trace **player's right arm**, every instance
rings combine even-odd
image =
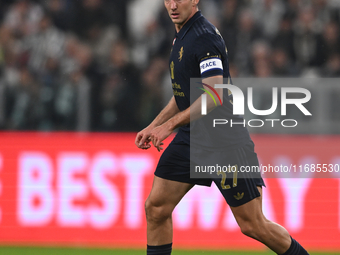
[[[152,146],[150,144],[151,138],[150,140],[150,135],[153,129],[161,125],[166,122],[178,113],[181,111],[179,110],[176,102],[174,96],[173,96],[167,105],[152,122],[151,124],[137,134],[135,141],[136,146],[141,149],[148,149]],[[157,150],[161,149],[163,148],[157,148],[159,149]]]

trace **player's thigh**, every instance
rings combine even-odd
[[[146,202],[146,206],[158,207],[162,207],[168,211],[172,211],[175,207],[180,201],[183,197],[194,185],[192,184],[168,180],[155,176],[154,179],[151,191],[148,198]]]
[[[236,220],[241,227],[245,225],[261,225],[266,219],[263,214],[262,207],[262,187],[257,187],[260,194],[260,196],[242,205],[236,207],[230,206],[232,212]]]

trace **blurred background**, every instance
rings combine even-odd
[[[144,254],[146,225],[143,207],[152,185],[153,173],[160,155],[154,148],[146,152],[137,149],[134,143],[135,133],[148,125],[173,96],[168,66],[168,59],[175,34],[175,29],[165,10],[162,0],[0,0],[0,158],[0,254]],[[340,0],[200,0],[202,14],[217,27],[224,38],[229,52],[230,72],[235,85],[248,85],[254,87],[254,106],[258,109],[268,109],[271,105],[271,87],[278,86],[304,87],[312,91],[312,100],[305,105],[314,116],[306,117],[294,109],[287,118],[296,119],[300,124],[295,128],[267,127],[250,129],[256,148],[261,163],[276,165],[298,165],[325,164],[339,170],[329,173],[330,178],[283,178],[278,174],[277,178],[267,179],[263,205],[265,215],[286,227],[295,238],[312,251],[340,251],[340,227],[340,137],[340,6]],[[258,250],[266,251],[262,245],[243,236],[224,201],[216,188],[195,187],[174,211],[175,248],[202,249]],[[69,250],[48,248],[54,246],[126,248],[126,250]],[[44,248],[29,249],[17,247],[24,245],[48,246]],[[196,254],[223,254],[201,251]],[[256,118],[247,112],[245,118]],[[13,244],[16,248],[4,247]]]
[[[163,1],[150,0],[126,1],[111,0],[1,0],[0,5],[0,126],[1,130],[78,131],[137,131],[149,124],[171,97],[172,93],[168,68],[168,59],[175,32],[174,27],[163,6]],[[210,0],[199,3],[202,13],[219,29],[227,44],[232,78],[243,77],[292,77],[323,78],[340,76],[340,0]],[[333,122],[340,121],[339,102],[340,91],[337,86],[325,89],[330,93],[327,98],[328,106],[322,104],[323,110]],[[305,128],[290,129],[289,132],[338,133],[340,128],[326,128],[322,130],[309,131]],[[266,101],[259,92],[256,96],[262,102]],[[253,132],[266,132],[265,128]],[[273,132],[287,132],[279,130]]]

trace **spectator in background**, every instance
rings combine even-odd
[[[284,50],[287,54],[287,56],[290,60],[295,62],[296,59],[294,47],[294,33],[292,27],[292,22],[287,13],[286,15],[284,15],[280,23],[279,31],[278,32],[274,38],[272,42],[273,47],[275,48],[279,48],[284,49]]]
[[[252,9],[257,25],[261,28],[263,35],[266,39],[271,40],[277,33],[279,29],[281,19],[284,13],[284,6],[280,0],[264,0],[260,1],[256,0],[253,0],[251,9]]]
[[[11,32],[11,30],[3,25],[0,28],[0,108],[0,128],[8,129],[13,126],[9,124],[14,102],[15,93],[18,91],[16,87],[20,84],[20,72],[18,68],[19,60],[18,54],[16,48],[16,41]]]
[[[18,67],[19,58],[16,45],[18,44],[12,34],[10,29],[4,26],[0,26],[0,74],[1,74],[0,78],[0,82],[4,84],[4,86],[9,87],[13,87],[19,83],[20,78]]]
[[[171,21],[166,15],[167,14],[165,9],[163,8],[162,7],[160,13],[157,18],[157,22],[163,31],[173,31],[173,33],[170,32],[166,33],[167,38],[164,39],[165,42],[163,43],[168,44],[173,40],[175,35],[175,31],[173,27],[173,23]],[[167,53],[163,53],[166,54],[165,57],[166,59],[168,56],[169,50]],[[167,47],[170,51],[172,45],[171,45]]]
[[[241,11],[238,22],[238,33],[236,37],[236,42],[235,63],[239,70],[241,76],[245,76],[250,74],[250,65],[251,67],[250,59],[252,47],[252,43],[257,39],[261,37],[260,31],[256,27],[252,12],[246,8],[245,10]]]
[[[65,41],[65,45],[63,55],[61,59],[61,69],[62,67],[61,73],[70,73],[76,68],[89,75],[96,72],[98,67],[94,64],[93,53],[90,47],[79,40],[73,36],[68,36]]]
[[[340,77],[340,54],[338,53],[329,57],[321,74],[326,77]],[[335,109],[340,109],[338,108],[332,108]],[[339,101],[338,99],[339,97],[336,99]]]
[[[323,26],[328,23],[332,20],[332,16],[334,16],[334,12],[333,11],[330,7],[329,4],[329,0],[315,0],[313,1],[312,2],[312,7],[316,15],[316,20]]]
[[[161,55],[165,56],[170,52],[169,41],[167,41],[167,35],[163,27],[161,27],[157,20],[152,20],[149,24],[146,31],[146,39],[144,42],[146,49],[148,57],[148,59],[152,59],[153,57],[157,55]],[[172,34],[170,33],[172,37],[174,37],[174,33]],[[174,40],[172,38],[170,41]]]
[[[308,7],[301,10],[296,24],[294,30],[294,42],[295,56],[296,54],[298,64],[309,67],[315,65],[316,63],[317,36],[321,29],[320,24],[315,18],[314,14],[313,9]]]
[[[271,50],[270,46],[264,41],[260,40],[262,41],[259,41],[255,42],[252,50],[252,59],[251,61],[253,73],[254,73],[255,77],[263,78],[272,76],[272,72],[270,60]]]
[[[297,69],[295,68],[293,63],[289,60],[288,55],[284,49],[282,48],[277,48],[275,49],[274,49],[271,55],[271,64],[273,72],[273,76],[281,77],[285,77],[296,76],[297,74]]]
[[[270,45],[264,40],[259,40],[254,43],[252,50],[252,61],[251,59],[252,67],[252,72],[254,77],[259,78],[268,78],[273,76],[272,64],[271,63],[271,55],[272,53]],[[269,89],[264,90],[260,91],[255,89],[254,87],[253,106],[257,109],[270,109],[272,101],[267,99],[272,97],[271,90]],[[259,118],[264,120],[267,116],[256,116]],[[268,88],[270,88],[270,84],[268,84]],[[260,80],[264,82],[266,80]]]
[[[162,77],[168,69],[167,61],[163,59],[159,58],[154,58],[151,62],[149,66],[143,74],[142,79],[142,87],[141,91],[139,95],[139,101],[138,118],[140,127],[145,127],[159,114],[163,107],[162,102],[162,93],[160,85],[162,81]]]
[[[340,54],[336,54],[332,56],[330,56],[322,73],[325,77],[340,77]],[[340,106],[340,99],[339,101],[340,95],[340,91],[337,89],[333,89],[329,95],[330,105],[330,109],[332,109],[332,111],[330,111],[330,117],[334,120],[340,121],[340,110],[339,112]],[[338,130],[334,130],[335,132],[333,133],[338,133]]]
[[[63,56],[61,59],[60,67],[61,69],[61,73],[70,73],[74,68],[74,66],[78,65],[77,60],[76,62],[77,54],[78,50],[81,45],[80,41],[74,36],[67,36],[65,40],[65,45],[64,49]]]
[[[59,88],[60,82],[61,84],[60,64],[58,60],[53,58],[48,58],[45,63],[45,66],[42,71],[38,73],[38,78],[41,85],[41,90],[40,90],[42,105],[43,103],[43,122],[41,126],[41,130],[48,130],[50,131],[56,129],[55,122],[54,101],[56,93]]]
[[[171,22],[166,14],[166,10],[162,10],[162,12],[156,18],[151,20],[146,27],[145,36],[136,40],[133,52],[134,62],[138,65],[145,66],[149,65],[151,59],[157,56],[162,56],[165,60],[170,53],[171,49],[171,43],[174,39],[175,35],[175,31]],[[174,31],[172,32],[166,33],[166,31]]]
[[[9,6],[15,2],[15,0],[4,0],[0,1],[0,21],[1,23],[3,19],[6,14],[6,12],[8,8],[8,6]]]
[[[12,88],[8,94],[8,101],[10,102],[8,112],[9,112],[7,128],[17,130],[40,130],[41,125],[43,120],[43,107],[40,96],[40,85],[31,72],[24,66],[20,71],[20,80],[18,84]]]
[[[222,13],[220,30],[221,34],[225,41],[228,52],[229,61],[232,62],[234,61],[236,51],[237,39],[236,41],[238,31],[237,26],[237,20],[238,14],[240,7],[240,2],[237,0],[224,0],[222,3]]]
[[[138,125],[137,117],[136,113],[139,108],[138,99],[140,97],[139,76],[138,72],[134,66],[129,61],[129,52],[126,43],[122,41],[114,43],[111,49],[110,56],[105,73],[105,80],[102,88],[100,91],[98,103],[100,107],[99,126],[99,130],[106,131],[133,131]]]
[[[45,63],[45,65],[43,69],[39,72],[40,80],[44,87],[52,88],[56,88],[58,85],[61,74],[60,73],[59,63],[58,59],[52,58],[53,57],[48,57]]]
[[[102,0],[84,0],[80,1],[76,1],[73,11],[73,18],[72,22],[73,26],[73,30],[80,39],[86,40],[91,36],[90,34],[94,27],[104,27],[108,24],[107,15],[106,17],[105,7]]]
[[[47,12],[51,18],[55,27],[63,31],[68,31],[71,25],[70,23],[71,21],[71,17],[72,13],[70,13],[70,12],[72,5],[70,1],[64,0],[48,0],[43,2],[45,6]]]
[[[229,66],[229,71],[230,75],[232,78],[236,78],[239,77],[239,71],[237,67],[232,63],[230,63]]]
[[[76,37],[71,35],[67,37],[65,45],[65,49],[64,54],[61,60],[61,73],[64,75],[73,72],[73,70],[77,69],[81,70],[82,74],[86,76],[90,83],[90,88],[89,92],[90,96],[88,99],[91,107],[88,113],[89,117],[91,120],[90,125],[89,123],[91,129],[97,129],[99,124],[100,109],[99,105],[100,97],[99,95],[105,75],[102,67],[98,64],[94,58],[94,53],[90,47],[86,45]]]
[[[336,22],[331,22],[326,24],[322,33],[319,37],[318,40],[317,48],[316,53],[316,65],[320,67],[324,65],[329,60],[331,56],[336,55],[340,53],[340,39],[339,26]]]
[[[37,32],[40,20],[43,15],[43,10],[41,6],[32,2],[28,0],[17,0],[9,9],[4,18],[4,25],[10,29],[17,37],[21,37],[30,35]]]
[[[81,104],[86,101],[83,97],[90,88],[90,84],[88,80],[85,76],[83,72],[79,67],[75,67],[65,78],[61,83],[56,93],[55,104],[55,111],[57,123],[57,130],[74,130],[85,131],[88,127],[88,123],[83,123],[83,125],[80,129],[77,125],[82,117],[82,111],[89,111],[88,106]]]
[[[65,40],[64,34],[54,27],[49,16],[45,14],[41,19],[38,26],[36,33],[33,34],[25,38],[23,49],[28,55],[28,66],[32,71],[36,72],[40,72],[46,66],[46,62],[48,58],[59,59],[62,57]]]
[[[106,16],[109,23],[115,26],[120,28],[119,32],[123,40],[124,39],[128,39],[128,25],[127,27],[128,19],[128,15],[127,17],[128,10],[128,6],[131,1],[131,0],[106,0],[102,3],[105,7],[104,11]]]
[[[100,91],[102,87],[104,78],[105,78],[105,74],[104,70],[101,70],[99,65],[94,58],[94,53],[88,45],[81,43],[79,43],[75,53],[75,62],[84,76],[90,82],[90,86],[89,90],[77,91],[78,93],[82,93],[85,99],[86,98],[90,101],[88,103],[92,106],[87,112],[89,120],[91,118],[91,125],[90,123],[91,128],[95,128],[94,127],[97,123],[96,115],[98,115],[97,108],[95,108],[95,103],[98,99],[98,91]],[[84,95],[86,91],[88,91],[90,97],[87,97]],[[83,118],[85,113],[82,113]],[[84,129],[88,129],[85,126]]]
[[[105,61],[113,43],[117,41],[119,37],[119,31],[117,27],[111,26],[103,27],[96,25],[94,25],[89,31],[88,37],[86,41],[84,41],[91,49],[91,51],[93,54],[94,61],[100,66],[97,68],[103,68],[103,65],[105,65]]]
[[[220,7],[221,5],[220,0],[211,0],[209,1],[201,1],[200,4],[200,9],[204,12],[205,16],[216,28],[220,28],[220,20],[219,13]]]
[[[285,9],[286,10],[286,14],[289,18],[291,21],[296,20],[296,19],[301,8],[301,0],[288,0],[284,1],[284,2],[286,6]]]

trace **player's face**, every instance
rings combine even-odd
[[[169,15],[176,27],[180,29],[186,22],[188,20],[194,15],[197,10],[197,6],[198,0],[164,0],[165,6],[167,10]]]

